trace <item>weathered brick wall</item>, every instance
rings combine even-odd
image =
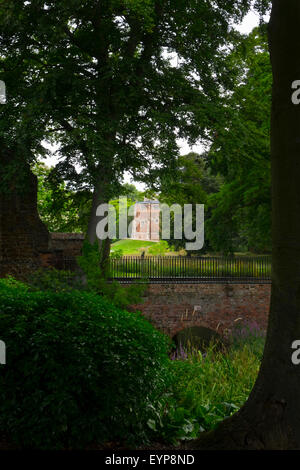
[[[150,320],[152,324],[172,337],[181,330],[190,326],[201,326],[213,329],[223,334],[232,329],[237,321],[246,321],[255,322],[263,329],[267,328],[271,284],[173,284],[169,284],[150,284],[146,292],[142,304],[131,306],[132,310],[140,310],[146,318]]]
[[[64,258],[69,259],[74,259],[81,254],[84,239],[84,235],[80,233],[51,233],[51,245],[52,249],[59,250],[63,250]]]
[[[46,227],[39,218],[37,207],[37,178],[32,174],[28,167],[24,180],[23,189],[16,190],[13,179],[5,191],[0,192],[0,276],[4,276],[8,274],[18,277],[22,277],[27,272],[40,266],[41,262],[41,253],[46,253],[49,249],[49,234]]]
[[[41,267],[62,269],[66,268],[65,260],[71,260],[70,267],[73,268],[76,264],[76,256],[80,255],[84,236],[80,234],[50,234],[39,217],[37,205],[37,178],[30,170],[29,166],[24,166],[21,171],[12,175],[5,191],[0,192],[0,278],[9,274],[21,279],[34,270]],[[0,153],[0,178],[6,177],[6,170],[15,157],[12,153],[6,152],[5,154]]]

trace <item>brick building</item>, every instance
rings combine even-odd
[[[155,200],[153,201],[144,199],[144,201],[135,203],[135,208],[133,226],[132,231],[131,238],[136,240],[151,241],[160,241],[160,206],[159,201]]]

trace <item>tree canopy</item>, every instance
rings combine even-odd
[[[0,78],[6,82],[11,103],[15,103],[15,108],[11,110],[12,119],[23,110],[22,102],[27,102],[28,93],[33,96],[30,106],[34,111],[39,125],[32,119],[26,120],[34,137],[28,146],[38,152],[41,140],[35,130],[40,129],[43,137],[58,143],[61,160],[56,170],[73,189],[89,188],[94,191],[88,235],[91,242],[95,238],[96,208],[100,202],[107,202],[118,187],[125,171],[129,171],[139,180],[155,181],[161,171],[172,171],[174,159],[178,154],[177,138],[186,138],[191,142],[207,135],[207,130],[217,118],[217,102],[221,89],[226,87],[230,80],[224,61],[231,34],[231,23],[240,21],[249,9],[251,1],[243,0],[206,2],[201,0],[163,2],[156,0],[124,0],[104,1],[88,0],[16,1],[8,0],[2,5],[0,20],[1,61],[3,68]],[[22,71],[22,81],[27,86],[14,89],[14,69]],[[22,132],[27,132],[23,115],[19,120]],[[47,126],[41,126],[42,120]]]
[[[209,158],[210,166],[214,172],[222,174],[225,180],[219,192],[209,198],[209,204],[212,209],[212,215],[207,224],[207,235],[214,249],[218,251],[236,251],[242,248],[247,250],[262,251],[271,251],[271,208],[270,135],[270,114],[271,102],[272,74],[266,34],[264,29],[255,28],[248,37],[238,42],[228,59],[232,74],[235,78],[233,90],[223,97],[223,117],[217,121],[211,130],[212,138],[212,144],[209,151]]]

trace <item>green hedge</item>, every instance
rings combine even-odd
[[[88,443],[119,439],[140,443],[147,440],[147,423],[155,409],[156,404],[168,381],[168,338],[156,330],[139,314],[130,313],[117,308],[108,301],[92,293],[76,291],[58,293],[37,291],[33,293],[23,285],[10,281],[0,280],[0,337],[7,345],[7,364],[0,366],[0,431],[23,448],[82,448]]]

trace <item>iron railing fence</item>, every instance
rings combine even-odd
[[[260,282],[267,283],[271,281],[271,256],[254,256],[248,257],[244,256],[236,257],[186,257],[166,256],[162,257],[156,256],[151,257],[127,256],[120,258],[110,260],[110,279],[124,282],[141,281],[162,282],[166,281],[181,282],[237,282],[241,281],[246,282]]]

